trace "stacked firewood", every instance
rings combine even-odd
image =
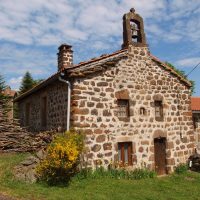
[[[8,120],[2,113],[2,109],[0,105],[0,152],[25,152],[36,151],[40,149],[45,147],[52,139],[53,131],[49,132],[37,133],[32,133],[21,127],[20,126],[17,120]]]

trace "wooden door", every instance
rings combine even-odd
[[[155,162],[155,169],[158,175],[161,175],[166,174],[166,138],[155,138],[154,141],[154,146]]]

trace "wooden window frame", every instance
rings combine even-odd
[[[129,100],[127,99],[117,99],[117,108],[118,108],[117,112],[118,118],[123,118],[121,119],[125,118],[129,118],[130,116],[130,115]],[[120,111],[121,106],[122,107],[126,107],[126,111],[125,109],[126,115],[124,115],[124,116],[119,113],[121,112],[122,114],[122,111]]]
[[[155,107],[155,117],[156,121],[163,121],[164,120],[163,109],[163,102],[159,100],[160,101],[156,100],[154,103]],[[157,113],[159,113],[159,116],[157,116]]]
[[[119,142],[118,145],[118,157],[119,165],[123,167],[129,165],[127,166],[131,166],[133,165],[132,156],[132,151],[133,153],[132,148],[133,150],[132,146],[132,142]],[[127,156],[128,162],[125,161],[125,148],[126,144],[128,147],[127,152]],[[119,153],[120,150],[120,155]]]

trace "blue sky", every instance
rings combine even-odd
[[[121,48],[122,40],[122,16],[133,7],[144,18],[145,30],[151,53],[159,58],[163,61],[167,61],[175,65],[178,69],[183,70],[187,73],[196,65],[200,62],[200,0],[102,0],[28,0],[0,0],[0,54],[1,72],[4,76],[8,85],[17,90],[25,71],[30,71],[34,78],[46,78],[57,71],[57,48],[62,43],[67,43],[73,46],[75,63],[95,57],[105,53],[110,53]],[[200,96],[200,66],[188,77],[196,82],[196,90],[194,96]]]

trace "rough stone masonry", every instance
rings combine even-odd
[[[177,165],[181,163],[185,163],[194,150],[194,129],[192,121],[192,114],[190,106],[190,82],[186,80],[169,67],[150,54],[148,46],[146,42],[142,19],[133,9],[128,13],[123,16],[124,31],[124,38],[123,49],[112,54],[107,55],[74,65],[72,63],[72,51],[70,45],[60,45],[58,56],[58,72],[36,87],[14,100],[19,103],[20,111],[20,117],[22,125],[26,125],[26,119],[29,118],[29,128],[37,131],[55,129],[61,128],[65,130],[67,118],[67,96],[68,92],[66,84],[58,81],[58,77],[63,73],[65,79],[71,83],[71,88],[72,92],[71,99],[70,126],[84,131],[86,135],[86,144],[87,150],[84,161],[87,165],[94,168],[99,163],[106,167],[112,162],[118,162],[121,156],[122,160],[128,160],[131,168],[140,168],[145,167],[149,169],[156,170],[159,164],[159,160],[155,160],[157,155],[158,159],[160,151],[156,151],[155,142],[165,141],[163,146],[164,150],[164,167],[167,173],[172,172]],[[156,107],[156,101],[162,109],[162,118],[158,119],[158,111]],[[120,117],[118,112],[126,106],[127,116]],[[44,112],[46,123],[42,123],[44,120]],[[121,108],[118,102],[122,103]]]
[[[132,142],[133,152],[133,167],[145,167],[142,165],[154,170],[154,138],[163,137],[167,137],[166,150],[167,169],[170,173],[176,165],[186,162],[189,156],[193,153],[194,141],[192,118],[190,107],[190,89],[185,85],[175,76],[151,59],[148,48],[130,46],[128,50],[128,57],[119,61],[116,65],[102,72],[93,74],[84,78],[78,78],[74,81],[73,94],[73,127],[84,129],[87,134],[87,145],[88,149],[87,160],[88,164],[94,166],[100,159],[104,165],[108,165],[112,161],[118,161],[118,142]],[[126,119],[120,120],[117,114],[117,95],[121,92],[122,97],[128,98],[130,103],[130,116]],[[155,120],[154,100],[162,100],[164,108],[164,120],[160,122]],[[140,115],[140,108],[145,108],[146,115]]]

